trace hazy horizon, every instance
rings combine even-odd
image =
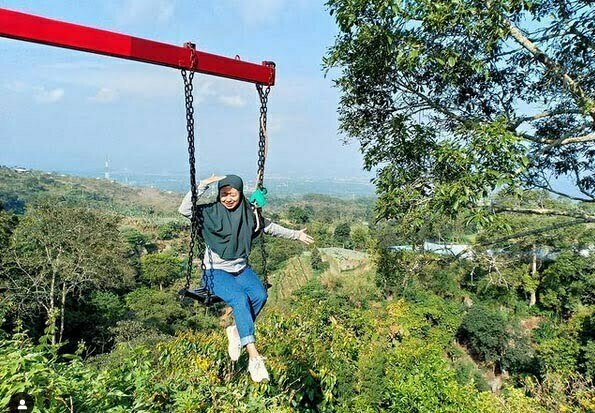
[[[375,197],[375,188],[368,179],[355,177],[338,177],[334,178],[297,176],[283,176],[273,175],[265,177],[265,185],[272,197],[290,197],[308,194],[318,194],[334,196],[341,198]],[[184,194],[189,188],[189,173],[185,172],[163,174],[157,173],[137,173],[130,171],[123,173],[115,171],[109,171],[109,177],[110,181],[134,187],[151,187],[166,191],[172,191]],[[29,168],[23,165],[4,165],[0,166],[13,169],[18,168],[24,168],[29,171],[92,179],[105,179],[105,171],[97,170],[82,171],[78,170],[46,170],[34,168]],[[242,177],[248,190],[255,185],[255,174],[233,171]]]
[[[0,102],[0,164],[17,165],[43,170],[78,170],[101,169],[107,156],[114,170],[130,170],[140,173],[187,170],[186,132],[182,78],[178,70],[9,39],[0,38],[0,89],[4,98]],[[345,145],[338,130],[337,109],[340,93],[322,71],[322,58],[334,41],[336,25],[322,3],[258,0],[254,3],[206,1],[198,7],[190,1],[156,0],[91,3],[73,3],[62,0],[27,2],[8,0],[1,6],[19,11],[178,45],[191,40],[196,42],[199,50],[258,63],[266,59],[277,62],[276,83],[269,94],[268,133],[270,140],[266,171],[272,175],[334,177],[367,177],[358,145]],[[196,146],[201,174],[255,170],[257,155],[259,101],[253,84],[204,75],[195,75]]]

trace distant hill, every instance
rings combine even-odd
[[[80,202],[92,207],[112,210],[127,216],[149,214],[177,214],[177,208],[181,199],[181,194],[173,192],[144,187],[133,187],[103,179],[84,178],[53,173],[0,166],[0,201],[5,209],[19,213],[23,212],[26,204],[47,197],[56,197],[65,201]]]

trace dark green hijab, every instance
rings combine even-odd
[[[243,192],[243,181],[238,175],[228,175],[218,182],[218,191],[227,185],[240,191],[240,202],[234,210],[229,210],[222,205],[218,194],[216,202],[201,207],[203,225],[202,226],[202,236],[208,246],[223,259],[248,258],[252,245],[252,241],[255,236],[254,232],[256,225],[255,217],[250,204]]]

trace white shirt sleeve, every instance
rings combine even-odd
[[[270,235],[294,240],[298,239],[299,231],[294,230],[286,228],[278,224],[272,222],[266,218],[264,220],[264,232]]]
[[[178,209],[179,213],[189,218],[193,217],[192,216],[192,194],[190,190],[185,196],[181,204]],[[209,187],[208,185],[199,184],[197,188],[197,198],[200,198],[206,192]]]

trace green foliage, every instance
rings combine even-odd
[[[588,340],[582,348],[582,359],[583,363],[582,367],[585,372],[585,376],[591,379],[591,380],[595,380],[595,340]]]
[[[180,255],[186,253],[186,237],[177,237],[179,220],[160,214],[158,206],[136,204],[125,212],[134,217],[126,218],[118,236],[119,219],[100,212],[96,219],[110,221],[110,230],[98,235],[92,248],[104,255],[115,255],[127,271],[112,270],[105,284],[90,284],[67,296],[64,337],[72,342],[61,348],[45,344],[55,336],[60,320],[53,311],[51,321],[57,321],[37,345],[23,335],[9,336],[0,329],[0,405],[18,388],[33,393],[45,412],[71,411],[100,412],[272,411],[277,412],[417,411],[496,412],[588,411],[595,409],[593,388],[594,328],[590,261],[577,252],[593,243],[592,229],[563,229],[544,235],[502,241],[493,246],[490,260],[457,261],[434,254],[415,251],[391,252],[385,247],[412,243],[416,249],[425,239],[466,242],[483,241],[564,220],[560,218],[531,219],[517,214],[496,219],[489,229],[466,224],[464,216],[449,217],[449,210],[429,215],[414,228],[409,220],[371,223],[371,200],[343,200],[311,194],[299,200],[276,200],[270,213],[278,218],[286,217],[291,205],[309,214],[308,232],[316,237],[316,247],[337,246],[332,230],[348,222],[347,240],[357,248],[375,247],[375,264],[340,273],[309,270],[320,265],[318,248],[302,255],[306,248],[297,242],[268,237],[269,267],[276,284],[293,286],[268,306],[257,322],[258,349],[266,356],[272,379],[268,384],[254,385],[248,378],[245,355],[236,363],[227,363],[226,339],[215,310],[206,315],[201,307],[175,301],[175,285],[161,290],[134,286],[126,255],[143,263],[143,275],[153,285],[169,283],[180,276]],[[37,213],[50,230],[30,230],[36,209],[28,205],[22,218],[0,211],[0,232],[13,241],[18,234],[21,258],[36,253],[32,242],[43,233],[57,232],[59,244],[70,253],[83,248],[64,234],[74,213],[94,216],[97,211],[75,206],[76,201],[106,206],[124,197],[108,185],[108,192],[93,195],[87,185],[36,176],[29,179],[11,178],[11,193],[29,200],[21,184],[27,183],[44,192],[64,191],[56,207],[65,208],[61,217]],[[16,324],[16,308],[35,316],[39,311],[23,305],[5,284],[16,275],[3,253],[0,282],[0,319],[6,317],[5,330]],[[523,206],[576,212],[582,209],[536,192],[524,192],[520,198],[497,195],[496,201],[510,206],[522,198]],[[500,396],[489,393],[484,371],[496,366],[509,373]],[[528,272],[533,242],[558,254],[559,259],[538,261],[537,274]],[[68,354],[81,339],[87,344],[86,352],[101,355],[87,360]],[[259,273],[263,262],[257,244],[249,260]],[[532,288],[544,301],[529,309],[525,301]],[[118,238],[115,249],[104,248],[106,234]],[[34,336],[39,321],[24,319]],[[95,228],[90,221],[81,220],[83,228]],[[0,190],[9,186],[0,174]],[[517,320],[530,314],[536,316],[523,320],[520,329]],[[129,282],[119,283],[118,274],[123,274]]]
[[[320,248],[322,248],[334,246],[333,233],[331,229],[330,225],[320,222],[316,221],[309,224],[308,229],[308,233],[315,239],[316,245]]]
[[[18,223],[18,219],[17,216],[9,212],[2,210],[2,204],[0,204],[0,252],[3,252],[8,246],[10,238],[16,227]]]
[[[507,319],[499,312],[484,306],[474,305],[468,312],[463,320],[459,334],[462,340],[468,344],[471,351],[482,360],[490,362],[497,362],[501,361],[509,340],[509,334],[507,330]]]
[[[81,340],[85,342],[89,351],[93,353],[99,352],[102,353],[108,351],[113,345],[113,335],[110,329],[126,316],[127,310],[120,296],[110,291],[94,291],[88,296],[83,297],[78,304],[69,309],[68,314],[67,326],[69,327],[66,333],[73,341],[77,342]]]
[[[309,205],[303,208],[299,206],[290,206],[288,209],[287,215],[290,220],[295,223],[301,225],[308,223],[311,219],[314,213],[314,209]]]
[[[180,200],[180,195],[153,190],[146,188],[135,188],[110,181],[68,176],[36,171],[30,171],[19,173],[9,168],[0,166],[0,198],[7,209],[9,204],[14,211],[20,214],[24,212],[25,205],[37,202],[49,197],[72,206],[84,204],[88,208],[117,213],[126,216],[136,216],[148,221],[165,216],[178,218],[176,208]]]
[[[290,257],[299,255],[307,249],[303,244],[295,241],[274,237],[266,236],[266,240],[265,242],[267,254],[267,269],[269,272],[273,272],[279,269]],[[261,247],[259,244],[260,240],[255,243],[253,248],[249,257],[249,262],[258,274],[262,274],[263,265]]]
[[[312,269],[316,271],[319,271],[323,269],[323,264],[324,264],[320,255],[318,248],[313,248],[312,251],[310,260],[311,262]]]
[[[461,385],[466,385],[473,384],[478,391],[491,391],[490,386],[482,375],[476,364],[471,361],[458,361],[454,366],[456,377],[457,382]]]
[[[58,355],[59,347],[48,345],[45,341],[35,346],[23,333],[17,333],[12,338],[0,340],[0,405],[5,406],[12,395],[18,392],[27,392],[33,397],[35,404],[34,412],[62,413],[67,411],[94,412],[100,411],[111,412],[126,412],[131,405],[123,391],[126,387],[120,387],[109,372],[96,372],[85,366],[78,355],[70,355],[63,358]]]
[[[135,318],[142,321],[146,327],[154,329],[169,334],[173,334],[175,330],[175,326],[171,323],[182,319],[185,312],[183,308],[173,299],[170,292],[156,290],[145,288],[138,288],[127,295],[125,299],[127,307],[133,311]]]
[[[404,289],[407,285],[408,279],[406,274],[403,270],[400,257],[402,253],[391,251],[387,249],[381,249],[377,257],[377,261],[376,284],[386,295],[390,295],[394,293],[402,293]]]
[[[159,253],[149,254],[141,258],[141,262],[142,278],[149,282],[151,286],[167,287],[174,281],[180,278],[182,274],[182,265],[180,259],[168,253],[164,252],[165,253]]]
[[[327,70],[339,69],[335,83],[341,93],[339,108],[340,130],[360,143],[366,170],[377,170],[375,181],[378,193],[377,212],[380,217],[405,220],[411,232],[416,232],[442,214],[453,217],[462,214],[482,225],[492,221],[488,199],[494,190],[504,187],[543,188],[550,191],[555,178],[566,176],[581,190],[581,199],[592,201],[595,196],[595,160],[592,147],[593,120],[595,116],[592,74],[595,64],[592,43],[595,28],[589,23],[595,15],[589,1],[578,1],[562,6],[549,2],[499,0],[488,3],[441,1],[329,0],[326,5],[337,22],[338,34],[323,63]],[[581,143],[564,141],[566,137],[587,135],[591,138]],[[588,50],[585,55],[577,54],[575,50]]]
[[[567,316],[573,313],[583,305],[595,305],[595,260],[591,257],[586,257],[570,252],[563,252],[543,272],[543,276],[541,298],[541,302],[544,307],[551,309],[563,316]]]
[[[569,337],[565,337],[558,335],[554,337],[542,340],[537,344],[536,349],[537,358],[539,361],[539,368],[542,375],[545,375],[553,371],[569,374],[577,369],[577,360],[580,348],[579,343]]]
[[[365,251],[370,248],[372,243],[369,230],[367,227],[361,226],[355,226],[351,231],[350,235],[353,243],[353,248],[357,250]]]
[[[126,241],[130,248],[132,250],[137,253],[137,256],[141,254],[142,250],[149,241],[149,236],[140,232],[137,228],[126,226],[121,228],[121,233],[123,237]]]
[[[452,299],[462,297],[461,286],[463,277],[467,276],[469,269],[468,263],[443,259],[436,254],[405,250],[395,251],[387,249],[380,249],[376,255],[377,271],[376,283],[386,295],[396,294],[403,295],[411,293],[415,294],[415,290],[430,291],[439,296]]]
[[[125,288],[133,283],[133,276],[125,258],[126,253],[118,229],[118,221],[116,217],[85,208],[67,206],[58,202],[45,202],[28,209],[11,236],[10,259],[6,262],[8,285],[13,292],[14,299],[25,312],[22,317],[35,318],[42,308],[46,317],[45,321],[51,320],[58,323],[55,312],[60,311],[63,316],[66,309],[66,300],[74,296],[83,294],[98,288]],[[34,291],[30,289],[31,284],[37,285]]]
[[[164,240],[170,240],[178,237],[180,232],[188,226],[176,221],[171,221],[158,227],[158,235],[159,239]]]
[[[335,228],[333,235],[335,241],[344,248],[349,248],[351,245],[351,237],[350,239],[351,229],[349,223],[345,222],[338,224]]]
[[[187,332],[169,340],[158,339],[117,346],[112,355],[83,363],[78,356],[58,357],[55,347],[35,346],[22,335],[0,342],[0,402],[6,401],[14,391],[23,390],[33,394],[39,406],[48,413],[61,412],[71,405],[78,412],[170,411],[174,412],[257,411],[283,412],[410,411],[462,412],[539,411],[534,401],[514,390],[500,397],[477,391],[472,383],[460,384],[455,370],[443,356],[445,348],[430,338],[437,336],[435,330],[451,331],[452,340],[453,329],[437,319],[431,320],[402,300],[365,308],[354,308],[346,301],[312,282],[297,294],[287,311],[270,308],[258,324],[259,349],[265,354],[272,379],[268,384],[254,385],[246,371],[247,358],[242,357],[238,363],[226,363],[226,338],[222,329]]]
[[[176,288],[169,290],[157,290],[140,287],[125,296],[126,305],[132,312],[133,316],[132,321],[136,321],[142,323],[144,328],[169,335],[174,335],[177,331],[181,331],[193,328],[199,329],[212,325],[209,319],[205,320],[205,316],[195,310],[197,309],[192,306],[182,306],[175,298]],[[126,333],[122,328],[127,328],[129,331],[135,324],[125,323],[119,325],[120,329],[117,333],[125,337]]]
[[[9,211],[15,214],[23,214],[25,211],[25,202],[16,195],[10,193],[6,193],[0,192],[0,198],[2,201],[2,210]]]

